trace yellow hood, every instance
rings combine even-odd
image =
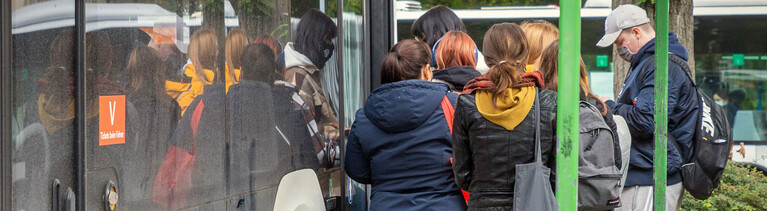
[[[522,87],[520,88],[511,88],[504,90],[502,96],[499,96],[496,102],[497,108],[492,104],[492,93],[482,90],[477,91],[475,100],[476,102],[477,108],[481,115],[492,122],[503,127],[508,130],[512,130],[521,123],[530,111],[534,103],[535,95],[535,87]]]
[[[62,129],[72,125],[75,119],[75,100],[73,99],[68,100],[65,104],[57,104],[49,102],[49,98],[43,94],[38,95],[38,113],[41,123],[49,134],[54,134]],[[88,108],[87,115],[88,119],[97,115],[98,108],[95,100],[91,100],[86,107]]]

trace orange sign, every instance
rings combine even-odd
[[[113,96],[99,96],[99,146],[119,144],[125,144],[125,117],[126,113],[125,104],[125,95],[117,95]]]

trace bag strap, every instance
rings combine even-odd
[[[540,138],[540,122],[541,124],[540,115],[540,105],[539,100],[540,96],[539,91],[537,87],[535,87],[536,95],[535,94],[534,104],[535,126],[535,144],[536,150],[535,154],[536,158],[536,162],[542,162],[542,156]]]
[[[204,110],[204,106],[205,106],[202,99],[201,99],[194,111],[192,116],[191,123],[190,123],[193,135],[193,147],[192,151],[196,151],[196,146],[197,140],[197,138],[196,140],[199,123],[199,121],[201,117],[202,111]]]
[[[683,70],[688,78],[697,89],[697,85],[693,78],[691,74],[691,70],[688,64],[682,58],[675,54],[669,52],[668,57],[669,61],[674,63],[680,66]],[[651,61],[654,65],[654,61],[655,57],[653,56],[652,56],[645,61],[643,66],[640,71],[639,76],[640,82],[643,81],[644,77],[644,72],[650,68],[653,68],[653,65],[648,65]]]
[[[697,85],[693,78],[691,74],[691,70],[689,66],[686,61],[685,62],[682,58],[677,55],[670,53],[669,54],[669,61],[670,61],[680,66],[685,73],[685,74],[691,82],[693,86],[695,86],[697,89]]]
[[[445,95],[441,102],[441,107],[442,109],[447,122],[450,133],[452,134],[453,130],[453,125],[454,113],[455,111],[452,105],[447,96],[448,95]]]

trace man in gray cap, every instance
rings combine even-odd
[[[653,143],[655,126],[654,122],[655,44],[655,30],[650,24],[646,11],[634,5],[626,4],[618,7],[609,14],[605,22],[605,34],[597,44],[598,48],[615,45],[621,58],[631,63],[629,70],[618,98],[614,101],[605,96],[601,98],[612,110],[614,114],[624,117],[632,136],[630,160],[622,197],[622,207],[617,210],[652,210],[653,202],[653,158],[654,148]],[[693,152],[692,141],[697,121],[698,108],[697,93],[692,82],[687,76],[683,68],[673,62],[669,62],[668,79],[668,123],[669,135],[668,146],[666,204],[666,210],[678,210],[684,193],[680,171],[681,165],[691,160]],[[673,31],[669,33],[669,53],[686,61],[688,57],[687,51],[679,42]]]

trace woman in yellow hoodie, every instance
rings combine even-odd
[[[239,83],[240,73],[241,75],[241,60],[240,58],[244,49],[249,42],[246,34],[244,30],[240,29],[232,29],[226,38],[225,45],[225,56],[226,60],[225,69],[225,89],[227,93],[231,85]]]
[[[556,158],[555,148],[556,102],[557,96],[555,92],[543,89],[536,93],[536,87],[543,88],[542,75],[538,72],[525,73],[525,67],[530,49],[524,34],[519,26],[513,23],[500,23],[492,26],[485,35],[483,45],[484,57],[491,70],[483,76],[475,79],[466,86],[462,95],[458,98],[453,125],[453,168],[457,184],[460,188],[469,192],[471,196],[468,202],[468,210],[511,210],[514,206],[515,196],[522,196],[517,192],[515,175],[517,171],[516,164],[525,164],[535,162],[536,122],[540,123],[540,142],[542,163],[551,170],[550,181],[552,188],[556,180],[555,170]],[[539,106],[540,117],[536,118],[533,111]],[[539,98],[539,104],[535,107],[536,98]],[[539,191],[547,191],[545,187]]]
[[[166,81],[166,90],[168,94],[175,98],[181,108],[182,116],[186,109],[196,96],[201,95],[204,90],[204,86],[212,84],[216,76],[215,67],[215,61],[218,54],[218,47],[216,35],[214,31],[209,29],[203,29],[194,33],[191,38],[188,52],[188,56],[191,62],[186,65],[184,75],[192,78],[190,83],[183,83]]]

